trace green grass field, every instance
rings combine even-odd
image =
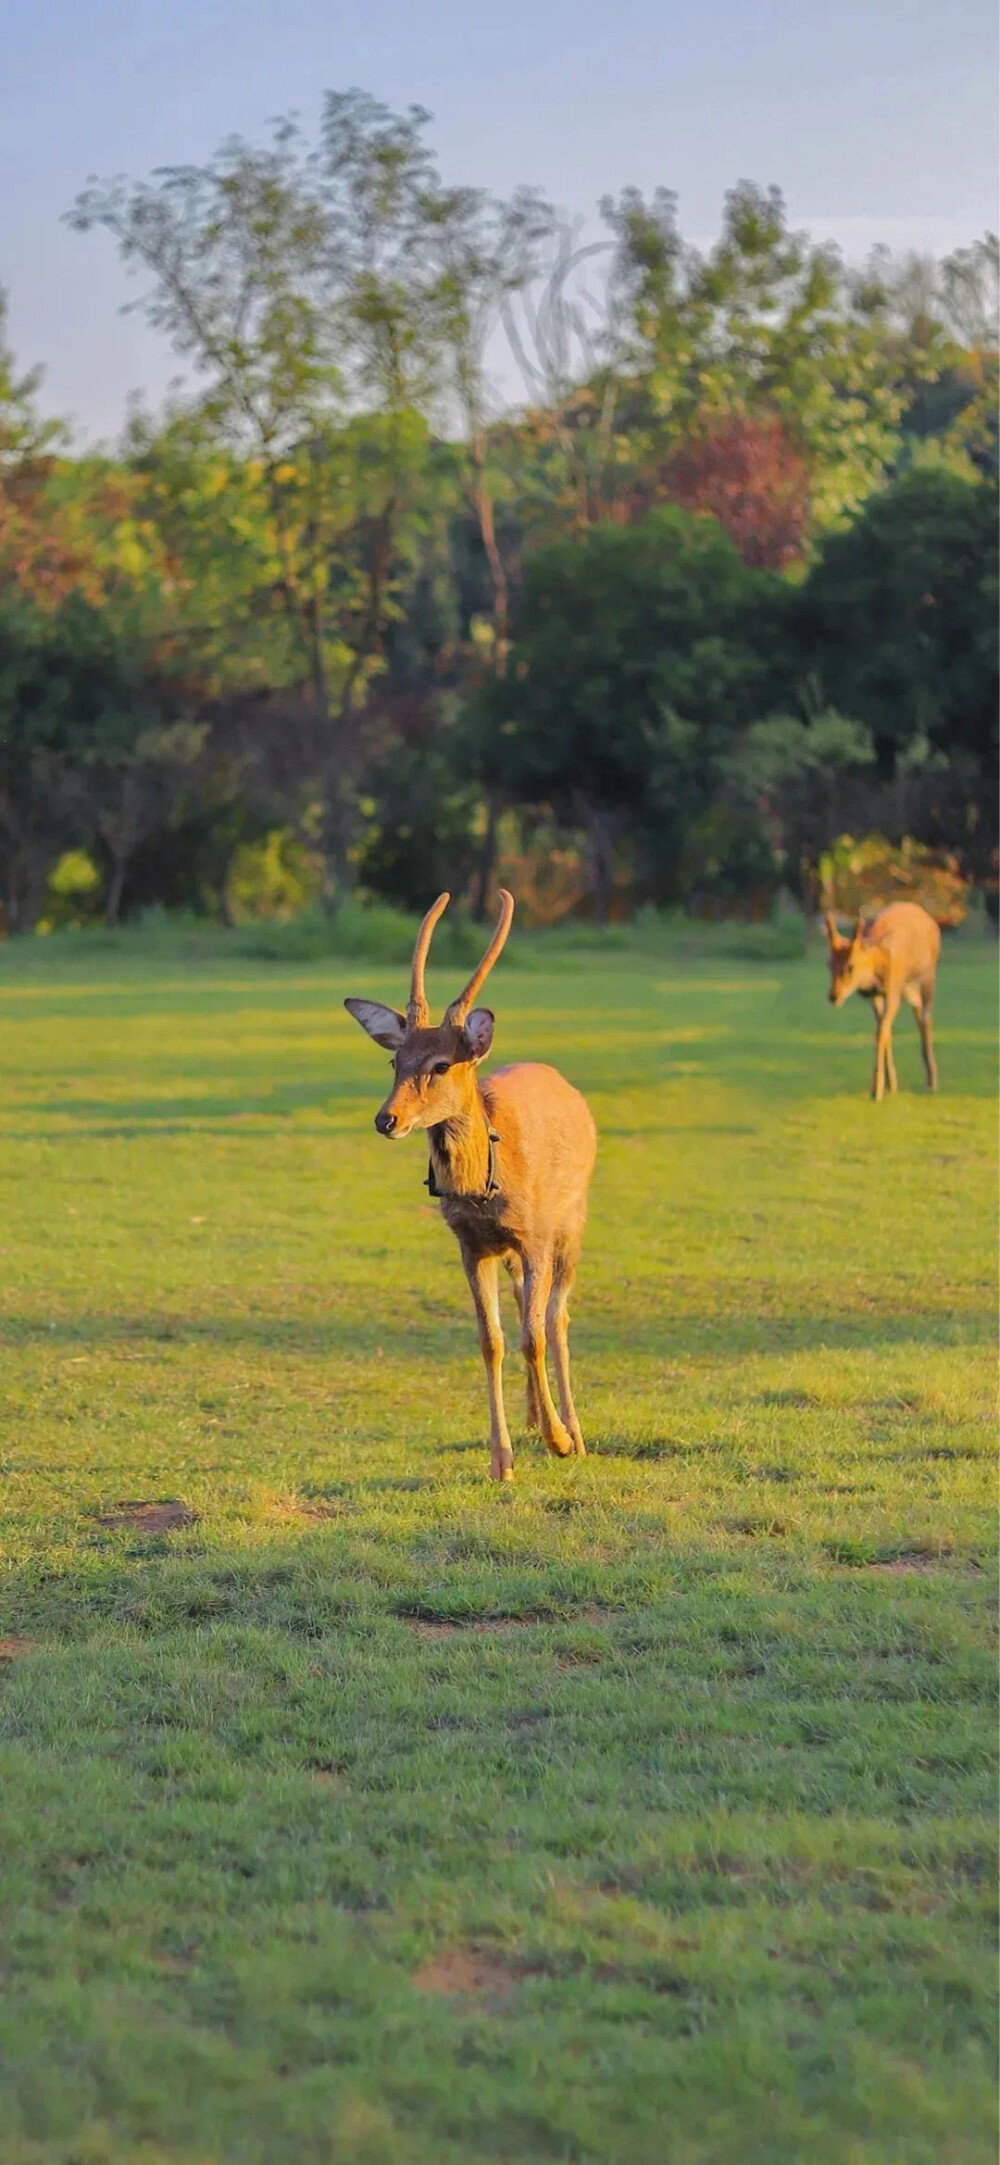
[[[870,1017],[859,1001],[830,1012],[822,959],[747,962],[718,950],[568,952],[496,973],[497,1057],[550,1057],[589,1094],[602,1139],[574,1323],[577,1397],[591,1456],[556,1464],[523,1431],[520,1359],[506,1364],[518,1480],[509,1493],[487,1482],[485,1389],[458,1251],[425,1194],[421,1144],[387,1148],[371,1129],[389,1069],[341,1009],[345,991],[399,1000],[403,973],[330,962],[301,967],[144,953],[125,938],[96,961],[65,939],[0,953],[4,1570],[0,1710],[4,1886],[0,2149],[5,2165],[536,2165],[975,2165],[994,2158],[993,1531],[995,947],[947,944],[937,1006],[942,1095],[925,1097],[912,1017],[897,1026],[898,1100],[869,1103]]]

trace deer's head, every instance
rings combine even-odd
[[[394,1085],[374,1121],[379,1134],[394,1140],[458,1117],[467,1107],[473,1090],[475,1066],[490,1052],[495,1019],[491,1009],[472,1005],[507,939],[514,911],[513,897],[502,889],[498,925],[483,957],[463,991],[448,1007],[440,1025],[432,1026],[424,988],[425,963],[433,931],[451,897],[442,893],[423,920],[414,950],[410,994],[405,1014],[373,1001],[349,998],[344,1004],[368,1035],[393,1055]]]
[[[840,934],[833,913],[827,913],[825,924],[828,943],[830,974],[829,1001],[837,1007],[853,992],[870,993],[879,989],[881,950],[866,943],[863,937],[863,918],[859,916],[853,934],[849,937]]]

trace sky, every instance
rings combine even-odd
[[[465,0],[142,0],[1,0],[4,19],[0,84],[0,281],[10,297],[9,333],[19,364],[44,366],[43,407],[72,418],[78,441],[115,441],[134,390],[159,403],[179,368],[168,347],[122,307],[135,293],[107,236],[72,234],[60,220],[91,175],[145,177],[156,165],[205,161],[230,133],[260,140],[273,116],[294,110],[311,126],[325,90],[360,86],[396,108],[418,102],[435,115],[430,135],[445,177],[505,194],[521,182],[537,184],[569,215],[593,219],[600,196],[628,185],[677,191],[684,237],[705,244],[716,233],[724,191],[742,178],[782,187],[793,222],[861,261],[875,241],[942,254],[997,225],[996,21],[993,0],[796,0],[685,0],[508,0],[491,8]]]

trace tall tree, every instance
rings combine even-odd
[[[749,571],[717,524],[668,506],[626,530],[608,524],[534,552],[526,564],[518,634],[507,679],[483,688],[467,719],[481,773],[493,776],[515,802],[543,805],[587,833],[595,914],[605,919],[610,904],[616,843],[628,831],[641,842],[645,890],[662,897],[674,891],[673,870],[683,826],[709,801],[722,755],[766,693],[767,671],[757,646],[764,647],[772,582]]]
[[[781,192],[744,182],[727,194],[720,240],[704,254],[685,244],[678,229],[676,197],[662,189],[649,202],[635,189],[601,206],[617,243],[615,274],[632,315],[632,363],[645,392],[652,443],[669,452],[732,416],[775,417],[808,464],[813,520],[819,529],[845,521],[882,478],[894,452],[904,400],[897,359],[887,345],[873,296],[859,302],[835,250],[789,228]]]
[[[246,460],[259,492],[265,532],[255,550],[265,607],[277,598],[320,724],[324,843],[331,903],[349,882],[356,807],[359,719],[393,609],[409,523],[419,515],[418,486],[428,438],[413,401],[428,388],[431,352],[425,270],[415,250],[428,165],[418,112],[399,120],[359,92],[327,100],[319,149],[310,153],[295,125],[282,122],[265,149],[232,139],[207,166],[166,169],[147,182],[94,184],[79,198],[72,219],[82,231],[98,225],[112,232],[127,263],[145,271],[150,282],[138,305],[204,379],[196,411],[223,451]]]

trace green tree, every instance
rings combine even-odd
[[[82,231],[98,225],[112,233],[126,262],[146,272],[150,284],[137,305],[193,365],[205,386],[195,402],[198,423],[216,452],[216,478],[244,499],[231,529],[245,609],[280,607],[285,617],[291,670],[307,683],[326,739],[322,766],[323,840],[331,902],[350,879],[360,753],[359,730],[368,684],[378,670],[420,504],[429,433],[416,407],[432,380],[431,309],[426,268],[415,245],[429,170],[419,112],[400,120],[359,92],[327,99],[319,149],[310,153],[293,123],[281,123],[263,150],[233,139],[207,166],[167,169],[147,182],[94,184],[78,199],[72,220]]]
[[[676,197],[662,189],[649,201],[633,189],[601,206],[618,246],[614,273],[633,323],[632,364],[646,397],[648,437],[660,457],[732,416],[776,416],[809,463],[814,526],[820,529],[845,521],[879,482],[893,459],[904,401],[898,359],[883,335],[881,290],[857,293],[835,250],[789,228],[781,193],[744,182],[727,194],[720,240],[704,254],[685,244],[678,229]]]
[[[117,913],[141,793],[149,804],[147,823],[163,818],[165,773],[171,758],[163,742],[165,691],[144,669],[136,645],[119,640],[107,615],[74,593],[55,611],[43,612],[22,597],[9,598],[0,612],[0,837],[7,929],[29,931],[37,921],[51,867],[59,854],[70,846],[87,846],[99,835],[111,860],[109,907],[112,922]],[[141,782],[152,759],[157,766],[156,778]]]
[[[596,526],[581,536],[536,551],[526,562],[518,631],[507,679],[484,686],[466,721],[479,774],[497,784],[511,803],[550,804],[559,818],[585,829],[589,839],[595,911],[603,919],[610,901],[615,844],[626,830],[638,837],[647,890],[661,897],[675,891],[674,862],[685,827],[710,798],[722,754],[765,695],[764,622],[773,598],[768,576],[750,573],[717,523],[668,507],[630,528]]]
[[[997,498],[995,488],[941,471],[915,469],[869,500],[850,529],[830,537],[802,592],[799,628],[803,649],[839,708],[863,721],[872,733],[882,771],[890,771],[899,754],[923,742],[944,753],[967,752],[985,774],[996,743],[997,689]]]

